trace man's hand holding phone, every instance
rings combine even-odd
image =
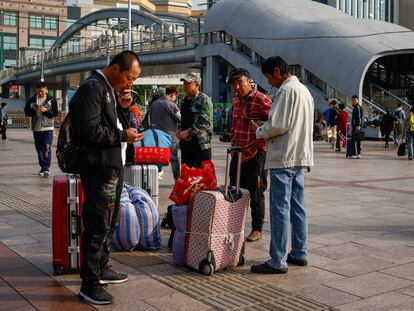
[[[136,128],[129,128],[126,130],[127,136],[127,142],[131,144],[138,141],[142,140],[144,136],[144,133],[142,132],[138,133]]]

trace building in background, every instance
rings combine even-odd
[[[19,53],[20,49],[48,49],[60,34],[66,29],[67,11],[66,1],[46,0],[4,0],[0,2],[0,71],[7,66],[13,66],[18,65]]]
[[[340,10],[348,14],[358,18],[370,19],[379,20],[390,22],[395,22],[396,19],[398,19],[398,0],[313,0],[313,1],[329,5],[335,7]]]
[[[156,12],[178,13],[183,15],[190,16],[192,12],[192,0],[150,0],[156,7]]]
[[[332,6],[348,14],[358,18],[378,20],[395,23],[408,28],[414,30],[414,20],[412,16],[414,15],[414,0],[314,0],[312,1]]]
[[[414,30],[414,20],[413,15],[414,17],[414,1],[412,0],[399,0],[399,24],[412,30]]]

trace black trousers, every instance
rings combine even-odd
[[[355,155],[360,155],[361,153],[361,140],[359,139],[355,139],[353,132],[357,130],[355,129],[352,130],[352,134],[351,143],[353,144],[354,148]]]
[[[197,141],[180,141],[181,151],[181,158],[182,164],[185,164],[190,167],[194,167],[201,168],[201,163],[207,160],[211,160],[212,155],[211,148],[206,149],[202,150],[199,145]]]
[[[262,232],[265,214],[265,201],[264,192],[267,188],[267,176],[268,172],[264,169],[266,153],[263,151],[259,150],[256,156],[250,160],[242,163],[241,168],[240,187],[246,189],[250,192],[251,201],[250,202],[252,222],[252,230]],[[234,156],[231,161],[230,168],[230,185],[234,186],[236,185],[237,169],[238,156]]]
[[[122,170],[110,169],[100,169],[99,172],[84,172],[80,176],[85,195],[85,200],[82,207],[83,211],[82,216],[84,228],[82,235],[82,258],[81,277],[83,285],[97,284],[100,279],[102,271],[108,267],[111,242],[111,238],[117,225],[118,219],[121,193],[123,181]]]
[[[7,130],[7,126],[6,121],[1,124],[3,125],[0,125],[0,131],[2,135],[2,140],[6,140],[7,138],[7,133],[6,135]]]
[[[390,136],[392,131],[392,129],[387,129],[389,128],[385,129],[384,130],[385,142],[387,145],[390,140]]]

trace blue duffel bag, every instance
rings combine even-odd
[[[127,185],[127,189],[130,196],[135,207],[138,217],[141,232],[140,233],[140,240],[137,249],[146,250],[159,250],[161,246],[161,239],[159,218],[159,214],[157,208],[152,199],[147,192],[142,189],[138,187]]]
[[[188,210],[189,206],[187,205],[178,206],[173,204],[172,209],[172,214],[173,220],[176,230],[174,234],[172,246],[172,251],[174,264],[179,266],[183,266],[185,262],[185,244],[187,227],[188,217]]]
[[[152,164],[164,166],[168,166],[170,163],[170,154],[172,143],[172,137],[168,134],[160,130],[150,129],[144,132],[144,136],[142,140],[134,143],[134,164]]]
[[[131,199],[126,187],[124,186],[122,190],[118,220],[118,224],[112,237],[112,243],[114,248],[119,251],[129,251],[134,249],[138,244],[140,240],[140,226],[137,213],[134,205]]]

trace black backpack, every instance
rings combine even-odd
[[[59,167],[63,173],[78,174],[80,173],[80,160],[83,153],[83,149],[79,141],[76,136],[72,118],[71,113],[69,112],[62,123],[59,130],[56,152]]]

